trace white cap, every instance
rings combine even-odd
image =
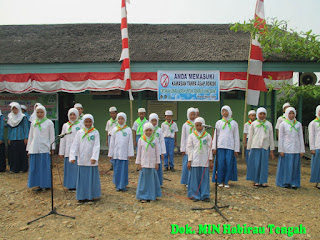
[[[83,108],[82,104],[78,103],[77,102],[74,106],[74,108]]]
[[[250,116],[252,114],[256,114],[256,111],[255,110],[251,110],[248,112],[248,116]]]
[[[287,107],[290,107],[291,106],[290,103],[286,103],[283,105],[283,109]]]
[[[165,116],[170,115],[174,116],[173,115],[173,112],[170,110],[166,110],[165,112]]]
[[[21,105],[21,109],[27,110],[27,107],[25,105]]]
[[[113,106],[109,108],[109,112],[117,112],[117,108]]]
[[[200,117],[198,117],[195,119],[195,123],[202,123],[200,124],[205,125],[205,121],[204,118]]]
[[[146,112],[145,108],[139,108],[138,111],[138,113],[145,113]]]

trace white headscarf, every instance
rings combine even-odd
[[[255,110],[251,110],[248,112],[248,116],[250,116],[252,114],[256,114],[256,111]]]
[[[70,108],[68,112],[68,118],[71,123],[72,123],[76,122],[79,117],[79,111],[75,108]],[[73,113],[76,115],[76,120],[74,121],[73,122],[70,118],[70,114]]]
[[[143,129],[144,133],[147,129],[152,129],[150,130],[154,131],[154,129],[153,125],[149,122],[145,124],[144,123]]]
[[[121,125],[118,123],[118,124],[121,128],[126,124],[127,118],[126,114],[123,112],[119,112],[121,113],[118,113],[116,118],[117,122],[118,122],[118,118],[121,117],[123,117],[125,120],[123,125]]]
[[[195,109],[195,113],[199,113],[199,109],[197,108],[193,108]]]
[[[221,110],[221,114],[222,116],[222,111],[223,109],[227,110],[229,114],[227,118],[226,116],[226,120],[229,120],[230,119],[232,115],[232,111],[230,107],[227,105],[226,105],[222,107]]]
[[[149,116],[149,122],[151,122],[151,120],[156,119],[157,121],[156,127],[158,124],[159,118],[157,114],[155,113],[151,113]]]
[[[204,118],[200,117],[197,117],[194,122],[196,124],[197,123],[201,123],[203,127],[205,125],[205,121]],[[203,130],[200,132],[196,131],[200,134],[204,132],[203,131],[206,129],[204,127]]]
[[[38,106],[42,106],[42,104],[40,103],[36,103],[34,106],[34,110],[29,119],[30,123],[31,122],[33,121],[36,120],[37,116],[36,115],[36,109]]]
[[[12,127],[15,127],[20,124],[20,123],[25,116],[26,115],[22,113],[20,104],[16,102],[12,102],[11,104],[10,102],[11,109],[11,111],[8,115],[8,119],[7,123]],[[18,109],[18,113],[16,114],[14,114],[12,110],[14,106],[15,107]]]
[[[190,113],[194,112],[196,115],[196,109],[192,107],[188,109],[187,112],[187,119],[192,122],[194,121],[190,120],[190,116],[189,118]]]
[[[42,118],[46,118],[47,112],[46,113],[46,108],[43,106],[41,105],[36,108],[35,112],[38,112],[36,111],[40,109],[44,111],[44,117]],[[37,119],[38,119],[37,115],[36,118]]]
[[[265,108],[261,107],[257,109],[257,114],[256,114],[258,119],[261,121],[262,121],[259,117],[259,113],[260,113],[264,112],[266,115],[267,117],[267,110]]]
[[[320,118],[320,113],[319,115],[320,109],[320,105],[318,105],[316,109],[316,114],[315,112],[316,117]],[[1,112],[0,110],[0,114],[1,116]]]
[[[94,119],[92,115],[90,114],[85,114],[82,119],[83,121],[83,122],[87,119],[91,119],[92,121],[92,126],[90,127],[94,127]],[[88,130],[86,127],[84,128]],[[84,126],[84,123],[83,124]]]
[[[283,105],[283,109],[287,107],[290,107],[291,106],[290,103],[286,103],[284,104]]]
[[[296,117],[296,112],[295,108],[291,107],[288,107],[285,112],[285,118],[292,123],[294,122],[295,118],[292,120],[288,119],[290,118],[288,117],[290,112],[293,111]]]
[[[0,109],[0,117],[2,115],[2,111]]]

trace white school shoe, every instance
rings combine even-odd
[[[225,186],[222,184],[217,185],[220,187],[221,187]]]
[[[230,186],[228,185],[223,186],[226,188],[230,188]]]

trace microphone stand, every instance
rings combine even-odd
[[[62,138],[66,135],[59,135],[57,136],[56,136],[55,140],[51,143],[50,148],[50,154],[51,176],[51,211],[47,214],[36,219],[28,222],[27,225],[51,215],[57,215],[70,218],[73,219],[75,219],[75,217],[71,216],[69,216],[57,213],[56,207],[54,207],[53,189],[53,171],[52,154],[52,146],[55,142],[61,138]]]
[[[217,130],[215,127],[214,131],[214,135],[216,132],[216,142],[215,140],[216,148],[215,165],[215,202],[213,207],[207,208],[192,208],[192,210],[214,210],[219,214],[227,221],[229,220],[224,216],[220,210],[220,208],[225,208],[229,207],[229,205],[223,206],[218,206],[218,198],[217,200],[218,194],[218,183],[217,179],[218,165],[218,146],[217,141],[218,137]],[[209,126],[208,128],[210,128]],[[211,149],[210,150],[211,152]]]

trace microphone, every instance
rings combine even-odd
[[[204,125],[202,126],[206,129],[210,129],[214,127],[210,125],[209,125]]]
[[[62,134],[58,135],[59,138],[63,138],[65,136],[69,134],[72,134],[72,131]]]

